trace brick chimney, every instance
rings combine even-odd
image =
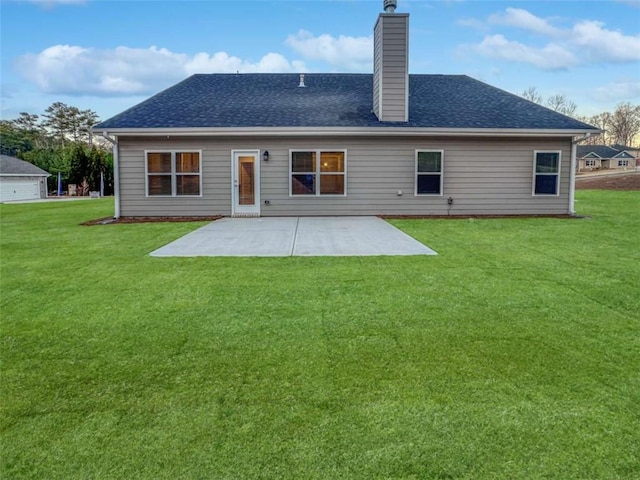
[[[397,122],[408,122],[408,30],[409,14],[395,13],[398,0],[384,0],[384,13],[380,13],[374,28],[374,64],[373,87],[373,110],[380,121]]]

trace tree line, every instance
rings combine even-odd
[[[640,133],[640,105],[634,105],[628,101],[618,104],[613,112],[603,112],[592,116],[578,115],[576,104],[563,95],[557,94],[544,98],[535,87],[530,87],[520,95],[525,99],[547,107],[553,110],[599,128],[604,131],[601,135],[591,137],[582,143],[587,144],[603,144],[608,145],[619,144],[631,147],[636,147],[635,138]]]
[[[101,139],[92,137],[90,128],[99,121],[98,115],[90,109],[84,110],[56,101],[40,115],[21,112],[18,117],[12,120],[0,120],[0,153],[16,157],[29,162],[52,174],[48,181],[48,190],[56,192],[59,172],[64,186],[75,183],[81,193],[100,190],[101,180],[104,184],[104,193],[108,195],[113,193],[113,158],[109,144]]]

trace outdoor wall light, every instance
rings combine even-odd
[[[269,153],[266,149],[263,154],[263,159],[265,162],[269,160]]]

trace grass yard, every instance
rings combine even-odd
[[[197,223],[133,224],[81,227],[79,222],[111,214],[110,200],[1,206],[1,477],[7,479],[185,479],[234,478],[597,479],[640,479],[640,192],[579,191],[577,209],[591,219],[393,220],[393,224],[437,250],[438,257],[150,258],[147,253],[201,225]]]

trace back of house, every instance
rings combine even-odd
[[[116,187],[116,216],[197,216],[404,215],[516,215],[573,213],[573,188],[576,158],[575,137],[600,133],[597,129],[464,75],[409,75],[408,54],[409,14],[395,12],[395,1],[386,0],[374,28],[373,74],[196,74],[93,128],[114,143]]]
[[[640,164],[639,160],[640,156],[640,149],[618,144],[610,145],[594,144],[596,145],[579,145],[577,151],[578,171],[582,172],[598,170],[635,170]]]

